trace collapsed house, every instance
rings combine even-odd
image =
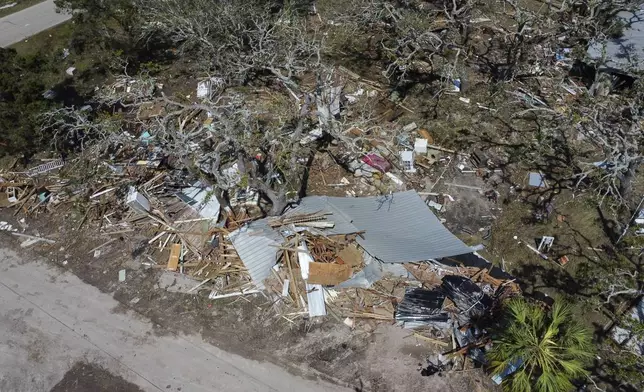
[[[520,290],[503,272],[495,268],[445,228],[416,191],[407,191],[384,196],[356,198],[313,196],[303,198],[300,204],[289,209],[281,217],[256,220],[230,233],[228,237],[245,267],[255,288],[265,290],[289,309],[283,313],[292,315],[325,316],[329,311],[346,319],[346,323],[354,326],[356,318],[394,321],[407,328],[432,328],[448,331],[464,327],[462,342],[474,339],[472,332],[467,332],[467,325],[488,315],[493,306],[493,297],[506,288],[515,293]]]
[[[303,197],[300,205],[284,213],[282,229],[270,227],[270,218],[258,220],[232,233],[229,237],[247,268],[256,286],[263,289],[263,280],[269,276],[271,270],[276,263],[279,244],[284,242],[284,234],[288,235],[292,231],[301,232],[310,227],[316,231],[323,231],[325,235],[344,235],[357,234],[355,242],[365,251],[365,266],[372,266],[352,276],[352,282],[343,286],[367,287],[384,271],[397,269],[386,267],[387,264],[424,261],[469,253],[473,251],[444,227],[416,192],[408,191],[385,196],[357,198],[347,198],[320,196]],[[306,222],[308,213],[317,219],[321,216],[328,221],[328,228]],[[295,220],[291,223],[288,217],[302,217],[301,221]]]
[[[251,294],[269,297],[276,317],[292,323],[299,318],[332,317],[353,328],[372,330],[380,323],[396,324],[412,330],[415,336],[431,339],[452,339],[454,350],[478,359],[488,338],[476,324],[491,314],[500,299],[521,292],[512,278],[477,254],[478,247],[470,247],[450,232],[432,212],[437,204],[413,191],[398,192],[372,197],[344,197],[308,196],[288,208],[280,217],[262,217],[257,192],[251,188],[233,190],[228,204],[220,200],[212,187],[199,182],[186,182],[179,171],[158,170],[159,155],[144,149],[126,162],[105,165],[106,172],[118,180],[92,188],[65,189],[66,183],[49,181],[44,191],[34,186],[14,187],[29,174],[12,173],[0,185],[6,196],[6,204],[20,206],[29,212],[42,207],[53,208],[58,201],[88,200],[87,214],[95,212],[100,223],[100,235],[113,238],[89,251],[96,257],[119,236],[128,233],[141,237],[131,255],[145,266],[164,269],[164,277],[182,277],[186,293],[204,295],[213,300]],[[57,164],[39,168],[33,173],[61,169]],[[30,236],[30,240],[50,241],[44,238]],[[118,281],[126,281],[124,269]]]

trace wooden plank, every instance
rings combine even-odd
[[[290,287],[292,290],[293,295],[295,298],[295,302],[299,310],[300,304],[298,300],[299,296],[298,285],[297,287],[298,283],[295,279],[295,274],[294,274],[292,266],[290,262],[289,251],[285,251],[284,253],[283,251],[284,262],[286,263],[291,282]]]
[[[428,337],[420,334],[416,332],[414,332],[413,335],[409,335],[409,336],[413,336],[420,339],[424,340],[431,343],[440,345],[445,347],[449,347],[449,343]]]
[[[351,266],[347,264],[336,264],[312,262],[309,265],[309,277],[307,281],[310,284],[336,285],[345,281],[351,277],[352,271]]]
[[[171,248],[171,250],[167,266],[167,269],[171,271],[176,271],[178,267],[179,259],[181,251],[181,244],[173,244]]]
[[[363,256],[362,252],[358,249],[356,245],[351,244],[338,253],[337,258],[343,262],[339,264],[346,264],[352,267],[356,267],[362,264],[363,260]]]
[[[0,182],[0,188],[13,187],[19,187],[27,185],[27,183],[21,182]]]

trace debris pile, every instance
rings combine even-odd
[[[319,127],[299,138],[298,148],[331,138],[342,142],[328,148],[335,161],[382,196],[356,197],[311,196],[287,200],[288,207],[277,216],[265,216],[273,199],[249,173],[265,168],[261,149],[255,157],[222,157],[212,139],[214,115],[201,107],[180,106],[187,117],[179,122],[186,139],[180,143],[197,157],[191,162],[165,145],[164,136],[148,128],[163,110],[163,105],[141,106],[139,116],[143,126],[123,131],[107,151],[87,150],[82,154],[95,154],[103,159],[82,157],[48,160],[18,172],[15,163],[0,173],[0,207],[14,207],[28,215],[73,209],[82,213],[75,230],[91,222],[96,223],[102,240],[88,253],[97,258],[120,237],[133,237],[139,241],[131,256],[149,268],[163,270],[165,274],[183,274],[196,280],[186,292],[215,300],[256,293],[268,297],[278,317],[288,322],[329,316],[351,327],[372,331],[380,323],[395,323],[414,330],[413,335],[442,346],[462,350],[476,357],[485,334],[475,326],[491,314],[501,298],[521,292],[514,282],[450,232],[433,211],[440,212],[454,199],[449,195],[430,191],[449,169],[485,176],[495,173],[494,161],[481,152],[467,156],[434,144],[432,133],[413,124],[384,126],[378,135],[355,127],[340,131],[333,120],[358,101],[378,95],[376,90],[366,92],[351,73],[348,82],[318,89],[315,97],[291,92],[298,102],[316,102]],[[133,94],[132,100],[155,91],[156,85],[124,80],[113,88]],[[199,83],[197,97],[207,101],[222,84],[215,77]],[[441,174],[423,195],[407,188],[438,169]],[[286,181],[283,172],[268,172],[268,183]],[[49,239],[23,234],[32,244],[49,243]],[[118,281],[127,282],[131,276],[121,269]],[[351,182],[343,177],[336,186],[341,188]],[[5,223],[1,230],[15,230]],[[347,196],[357,196],[355,191],[346,191]]]
[[[54,173],[77,162],[52,161],[25,171],[3,173],[0,184],[6,196],[5,206],[16,206],[30,214],[55,209],[57,205],[84,200],[85,213],[78,225],[79,230],[88,219],[100,222],[100,233],[106,240],[90,252],[95,258],[118,237],[130,235],[145,236],[134,253],[143,265],[193,277],[196,285],[187,291],[194,294],[203,293],[214,299],[261,292],[271,297],[279,316],[291,322],[300,317],[332,316],[355,328],[373,329],[376,322],[398,322],[407,328],[433,328],[446,338],[453,325],[460,328],[488,315],[497,297],[519,293],[518,286],[506,278],[492,277],[494,268],[487,262],[474,266],[464,259],[459,266],[448,265],[445,260],[474,252],[446,229],[428,206],[438,209],[414,191],[392,193],[386,196],[355,198],[308,196],[278,217],[262,218],[258,192],[250,188],[236,188],[225,208],[212,188],[200,182],[187,183],[179,173],[160,165],[161,157],[147,146],[131,153],[137,160],[102,166],[103,183],[98,187],[63,180]],[[381,171],[390,170],[385,163],[372,154],[363,161]]]
[[[395,319],[400,322],[407,328],[415,328],[423,326],[436,326],[440,329],[448,326],[449,316],[443,309],[444,304],[446,297],[443,292],[436,290],[429,290],[418,288],[407,288],[403,300],[398,306],[395,315]]]

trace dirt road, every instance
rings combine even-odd
[[[60,24],[72,18],[71,14],[59,13],[56,12],[56,7],[53,0],[47,0],[43,2],[23,10],[4,17],[0,18],[0,47],[7,47],[31,36]]]
[[[130,382],[145,391],[180,391],[184,392],[215,391],[350,391],[334,385],[306,380],[292,375],[272,364],[253,361],[225,352],[205,342],[198,336],[178,336],[169,331],[160,332],[160,329],[138,315],[123,311],[112,297],[81,281],[75,275],[52,268],[40,262],[23,260],[13,251],[0,248],[0,368],[0,391],[28,392],[51,391],[73,367],[77,369],[79,362],[100,366],[125,383]]]

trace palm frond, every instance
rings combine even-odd
[[[505,327],[495,332],[494,345],[487,355],[491,365],[490,370],[495,374],[502,374],[518,358],[522,358],[522,365],[517,371],[506,377],[502,384],[505,391],[512,392],[567,392],[572,388],[571,380],[588,374],[583,366],[593,358],[593,351],[591,333],[573,319],[572,308],[567,304],[557,300],[549,312],[540,306],[529,302],[522,298],[515,298],[506,303]]]

